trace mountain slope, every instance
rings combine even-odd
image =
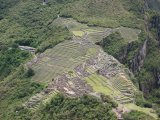
[[[139,2],[138,6],[136,6],[136,9],[140,9],[138,7],[141,7],[141,3],[137,0],[136,1],[132,1],[132,0],[129,2],[125,0],[86,0],[88,1],[83,0],[79,0],[71,4],[66,5],[63,11],[63,9],[62,8],[62,12],[59,13],[63,16],[70,16],[82,22],[87,23],[90,25],[96,25],[108,27],[126,26],[133,27],[141,27],[138,25],[141,25],[142,21],[139,19],[137,17],[134,13],[134,5],[137,1]],[[127,7],[124,6],[129,6]],[[139,10],[138,12],[140,12]]]
[[[109,107],[111,101],[120,104],[128,110],[139,110],[156,118],[157,116],[153,109],[147,109],[136,106],[137,98],[143,98],[139,91],[132,82],[133,78],[136,81],[132,73],[127,69],[113,57],[104,52],[102,48],[96,44],[104,40],[109,36],[115,33],[119,34],[120,41],[110,44],[107,48],[111,51],[116,47],[116,53],[120,51],[121,46],[124,46],[131,42],[135,43],[135,49],[131,49],[130,57],[131,58],[135,55],[131,53],[137,53],[137,48],[143,43],[146,38],[143,6],[144,2],[139,0],[57,0],[50,0],[44,5],[38,0],[33,1],[29,0],[15,1],[13,2],[8,0],[1,5],[1,7],[5,12],[0,12],[0,40],[1,44],[0,49],[0,56],[3,55],[0,64],[0,75],[1,79],[0,86],[0,95],[2,96],[0,99],[0,118],[5,119],[36,119],[43,118],[47,119],[54,116],[58,119],[64,119],[63,111],[64,115],[71,114],[70,117],[75,116],[69,112],[71,106],[75,106],[75,109],[86,110],[86,112],[93,112],[94,109],[97,109],[96,114],[99,114],[98,111],[108,111],[107,113],[111,118],[116,119],[111,109],[116,106]],[[76,104],[79,99],[86,104],[91,103],[88,110],[85,105],[83,109],[77,105],[69,104],[65,110],[58,108],[63,104],[71,103],[68,101],[74,101]],[[60,103],[57,107],[57,111],[52,111],[55,106],[52,106],[55,97],[59,92],[64,94],[66,98],[60,97],[56,100]],[[28,51],[22,51],[18,48],[21,46],[28,46],[36,48],[36,53],[31,53]],[[105,107],[101,95],[102,94],[109,96],[105,99],[111,99]],[[82,96],[86,94],[95,96],[98,100],[94,102],[94,98],[90,99]],[[15,52],[13,53],[4,54],[4,51],[9,51],[15,48]],[[11,59],[11,63],[7,64],[7,62],[11,57],[16,59]],[[95,115],[91,114],[85,118],[90,118]],[[84,116],[87,113],[82,113],[80,117]],[[110,43],[115,39],[112,36]],[[38,115],[46,111],[42,116]],[[9,70],[9,72],[5,72],[4,69]],[[25,53],[27,57],[23,57]],[[74,97],[70,99],[66,97]],[[94,106],[93,102],[98,106]],[[13,65],[15,61],[17,64]],[[78,99],[75,97],[81,97]],[[51,114],[57,114],[52,116]]]

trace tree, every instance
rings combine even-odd
[[[34,76],[35,73],[33,69],[29,68],[26,73],[25,75],[27,78],[30,77]]]

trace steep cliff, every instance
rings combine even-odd
[[[129,62],[129,69],[134,73],[135,73],[139,72],[142,67],[143,67],[145,58],[146,58],[147,52],[147,41],[146,39],[142,46],[140,46],[140,48],[137,53],[133,58],[133,60],[132,58]]]
[[[159,46],[160,44],[160,16],[159,15],[155,15],[152,17],[151,18],[149,26],[149,29],[152,31],[154,31],[154,34],[157,36],[155,36],[158,41],[159,41]]]
[[[136,41],[126,42],[125,41],[121,36],[119,33],[114,33],[110,35],[102,40],[101,42],[97,43],[103,47],[105,51],[112,55],[117,59],[123,64],[126,64],[130,70],[134,73],[135,73],[139,72],[142,67],[143,67],[144,61],[146,57],[147,53],[147,39],[140,42]],[[115,45],[116,43],[116,47]]]

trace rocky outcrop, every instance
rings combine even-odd
[[[143,43],[142,48],[141,46],[138,52],[133,58],[133,59],[129,61],[129,69],[134,73],[139,72],[137,71],[141,71],[140,70],[143,66],[145,58],[147,54],[147,40]]]
[[[127,62],[126,59],[130,51],[132,51],[133,46],[134,46],[133,42],[128,43],[126,46],[123,47],[120,53],[117,58],[121,63],[125,64]]]

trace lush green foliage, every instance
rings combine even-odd
[[[125,2],[125,7],[130,11],[134,13],[137,17],[142,18],[143,18],[142,13],[143,13],[144,1],[140,0],[124,0]]]
[[[13,119],[16,120],[10,115],[14,115],[12,114],[16,112],[14,110],[18,107],[16,106],[21,106],[24,102],[25,101],[34,94],[35,94],[40,91],[44,88],[43,86],[37,83],[35,83],[29,79],[28,79],[24,77],[25,71],[26,70],[22,67],[20,67],[15,71],[17,72],[12,73],[9,77],[0,83],[0,115],[0,119],[4,120],[11,119],[9,120]]]
[[[22,51],[18,48],[8,47],[3,47],[0,52],[0,80],[2,80],[7,76],[17,67],[22,63],[24,63],[28,57],[29,58],[31,56],[28,52]]]
[[[51,3],[43,7],[42,3],[38,0],[34,1],[30,0],[25,0],[27,1],[22,1],[17,3],[16,5],[12,5],[12,1],[5,3],[9,5],[11,4],[12,6],[8,11],[6,14],[0,13],[5,16],[4,17],[0,22],[0,27],[1,25],[0,32],[0,41],[5,43],[7,42],[14,41],[19,44],[21,45],[25,45],[34,47],[38,47],[38,51],[42,52],[46,49],[54,46],[60,42],[70,38],[69,31],[65,28],[59,26],[59,27],[52,23],[57,17],[58,12],[61,6],[62,5],[57,5],[59,4],[54,1],[50,2]]]
[[[102,102],[111,104],[113,108],[119,107],[117,106],[119,105],[115,102],[114,101],[111,97],[103,94],[101,96]]]
[[[39,111],[36,111],[36,113],[32,114],[28,112],[24,109],[23,108],[18,111],[18,112],[14,114],[15,119],[16,117],[20,119],[24,117],[28,119],[33,119],[40,120],[40,119],[47,120],[51,120],[49,119],[56,120],[95,120],[95,119],[100,120],[116,120],[116,118],[114,114],[111,110],[112,108],[110,103],[105,103],[104,105],[101,101],[94,97],[90,96],[85,96],[78,98],[69,98],[65,97],[62,95],[57,95],[52,99],[50,103],[49,102],[46,106],[42,106]],[[26,117],[26,113],[31,114],[27,116]]]
[[[136,77],[139,81],[141,91],[142,90],[141,86],[145,86],[145,89],[149,92],[146,92],[145,97],[152,102],[160,104],[158,101],[159,101],[158,97],[156,96],[158,96],[158,92],[155,92],[159,90],[157,89],[159,85],[158,84],[157,78],[156,76],[158,75],[156,75],[159,70],[160,72],[160,53],[159,55],[160,50],[156,41],[152,40],[151,39],[148,43],[148,54],[145,60],[143,69],[136,75]],[[150,92],[150,96],[149,94]]]
[[[62,11],[60,11],[61,16],[70,17],[72,17],[76,19],[81,22],[86,23],[89,25],[95,26],[99,25],[98,26],[112,27],[123,26],[135,27],[139,28],[141,25],[142,20],[138,19],[137,18],[136,14],[133,14],[132,5],[132,4],[136,4],[137,1],[139,2],[139,0],[134,1],[135,0],[128,0],[131,2],[129,2],[126,0],[74,0],[76,1],[71,4],[68,4],[63,7]],[[127,6],[128,6],[128,8],[124,7]],[[137,5],[140,6],[140,4]]]
[[[152,103],[150,103],[150,102],[143,99],[140,99],[136,101],[136,105],[147,108],[152,108]]]
[[[125,43],[123,38],[121,37],[120,33],[116,32],[103,39],[101,43],[99,44],[103,47],[104,51],[105,51],[110,54],[114,56],[114,57],[118,57],[119,54],[121,50]]]
[[[28,69],[25,74],[24,76],[28,78],[28,77],[32,77],[35,73],[33,69],[29,68]]]
[[[9,9],[10,8],[17,4],[19,1],[20,0],[0,0],[0,20],[4,18],[3,17],[6,13],[7,15],[7,13]]]
[[[154,118],[148,115],[147,115],[144,113],[136,111],[132,111],[123,115],[124,119],[125,120],[156,120]]]

